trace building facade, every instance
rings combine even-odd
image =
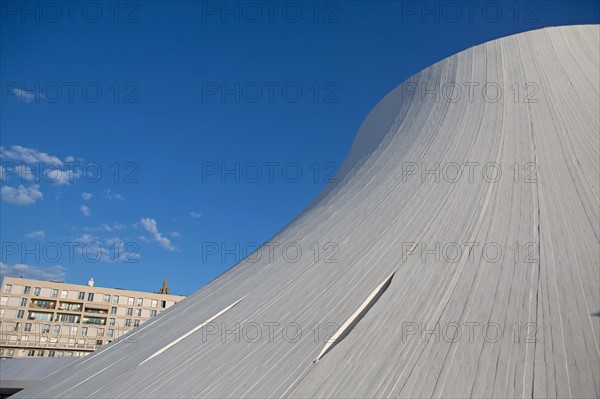
[[[64,283],[5,277],[0,288],[0,357],[5,358],[83,356],[135,329],[149,319],[185,298],[181,296],[132,291],[122,289],[94,287],[92,279],[87,286]]]

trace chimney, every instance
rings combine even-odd
[[[87,286],[93,287],[94,285],[94,279],[92,278],[91,277],[87,284]]]

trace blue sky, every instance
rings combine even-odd
[[[243,256],[244,249],[267,240],[311,202],[344,158],[364,117],[385,94],[416,72],[465,48],[508,35],[552,25],[600,23],[599,1],[572,1],[506,2],[228,2],[224,11],[221,2],[71,2],[2,2],[0,46],[2,93],[0,116],[2,274],[85,283],[92,276],[98,285],[156,292],[166,277],[174,293],[188,295],[236,263],[234,254],[221,252],[224,247]],[[208,253],[217,244],[217,254]]]

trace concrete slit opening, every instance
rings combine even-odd
[[[330,351],[349,334],[352,330],[375,304],[387,289],[390,285],[395,273],[392,273],[389,277],[384,280],[367,298],[361,305],[346,321],[328,341],[318,356],[313,362],[316,363]]]
[[[228,311],[242,301],[244,297],[237,301],[217,313],[207,320],[173,341],[147,358],[137,365],[140,366],[146,362],[159,355],[175,345],[194,333],[202,328],[215,319]]]

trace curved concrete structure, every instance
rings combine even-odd
[[[61,368],[77,359],[74,357],[56,357],[54,358],[30,358],[8,359],[0,359],[0,398],[7,397],[55,373],[60,372]]]
[[[464,51],[423,70],[386,96],[367,117],[337,178],[304,212],[270,240],[282,244],[268,257],[264,248],[136,331],[63,369],[62,373],[22,391],[16,397],[119,398],[268,397],[600,397],[600,288],[599,253],[600,216],[599,26],[575,26],[543,29],[500,39]],[[297,260],[294,251],[300,247],[304,253]],[[237,322],[240,326],[238,338],[233,331]]]

